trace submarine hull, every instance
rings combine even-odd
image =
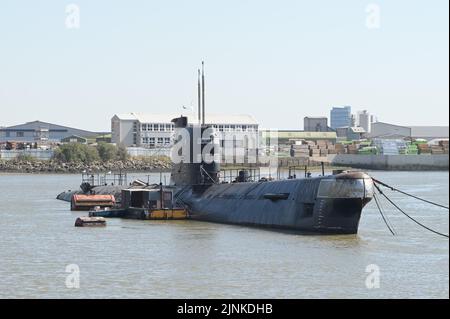
[[[357,234],[362,211],[364,207],[371,199],[373,195],[372,181],[369,176],[361,173],[356,173],[319,178],[303,179],[256,183],[218,184],[209,187],[195,186],[185,189],[178,196],[188,209],[191,219],[210,222],[290,230],[304,232],[331,234]]]

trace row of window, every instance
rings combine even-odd
[[[212,126],[222,132],[257,132],[258,130],[258,126],[256,125],[214,125]],[[151,131],[166,132],[170,132],[174,131],[174,124],[141,124],[141,130],[142,132]]]
[[[213,128],[217,129],[221,132],[257,132],[258,130],[258,126],[256,125],[213,125]]]
[[[15,135],[15,137],[22,138],[20,137],[24,137],[24,132],[16,132]],[[6,133],[5,131],[5,137],[9,138],[10,136],[11,138],[11,132],[7,131]]]
[[[169,132],[174,131],[174,124],[142,124],[141,127],[141,131],[150,131]]]
[[[171,138],[165,138],[143,137],[142,140],[142,144],[152,146],[157,146],[155,145],[162,146],[170,146],[171,144]]]

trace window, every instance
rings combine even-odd
[[[147,131],[147,125],[146,124],[142,124],[141,127],[141,131]]]
[[[248,132],[248,128],[247,125],[243,125],[242,127],[242,131],[246,132],[247,130]]]
[[[230,129],[231,131],[235,131],[236,130],[236,126],[234,125],[230,125]]]
[[[166,132],[167,131],[171,131],[171,124],[166,124],[165,127]]]
[[[229,125],[225,125],[225,132],[229,132],[230,130],[230,126]]]
[[[24,132],[16,132],[16,137],[24,137]]]
[[[164,128],[166,128],[164,124],[160,124],[159,127],[161,132],[162,131],[163,132],[167,130]]]
[[[237,125],[236,127],[236,131],[241,132],[242,130],[242,126],[241,125]]]
[[[163,145],[164,141],[164,138],[158,138],[158,145]]]
[[[6,137],[8,137],[9,139],[10,135],[10,132],[8,132],[10,131],[6,132]]]
[[[167,145],[167,146],[171,144],[171,138],[165,138],[165,145]]]
[[[219,125],[219,131],[222,132],[224,131],[224,126],[223,125]]]
[[[148,144],[148,137],[144,137],[143,139],[142,137],[142,144]]]
[[[153,127],[154,127],[154,131],[159,131],[160,127],[159,129],[159,124],[154,124]]]
[[[149,139],[149,143],[150,147],[155,147],[155,138],[154,137],[150,137]]]

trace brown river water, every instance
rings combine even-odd
[[[75,217],[87,214],[70,212],[69,204],[55,200],[57,194],[68,189],[76,189],[80,183],[80,175],[31,175],[3,174],[0,178],[0,298],[449,298],[449,240],[425,231],[382,203],[399,236],[393,237],[386,228],[373,202],[364,210],[358,235],[334,236],[300,235],[250,228],[189,221],[138,221],[110,219],[106,228],[74,228]],[[373,176],[410,193],[447,205],[449,201],[449,172],[370,172]],[[449,231],[449,212],[406,197],[397,193],[388,194],[410,214],[425,224],[445,233]],[[150,178],[157,183],[160,176],[156,174]],[[76,275],[77,280],[66,282],[71,275]]]

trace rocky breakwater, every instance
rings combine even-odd
[[[69,163],[53,160],[48,161],[24,160],[0,161],[0,172],[17,173],[82,173],[83,171],[96,172],[115,172],[119,171],[130,172],[137,172],[144,171],[148,172],[155,171],[167,171],[171,169],[172,165],[170,159],[158,157],[159,158],[153,158],[131,159],[124,161],[114,161],[106,162],[98,161],[90,163]]]

